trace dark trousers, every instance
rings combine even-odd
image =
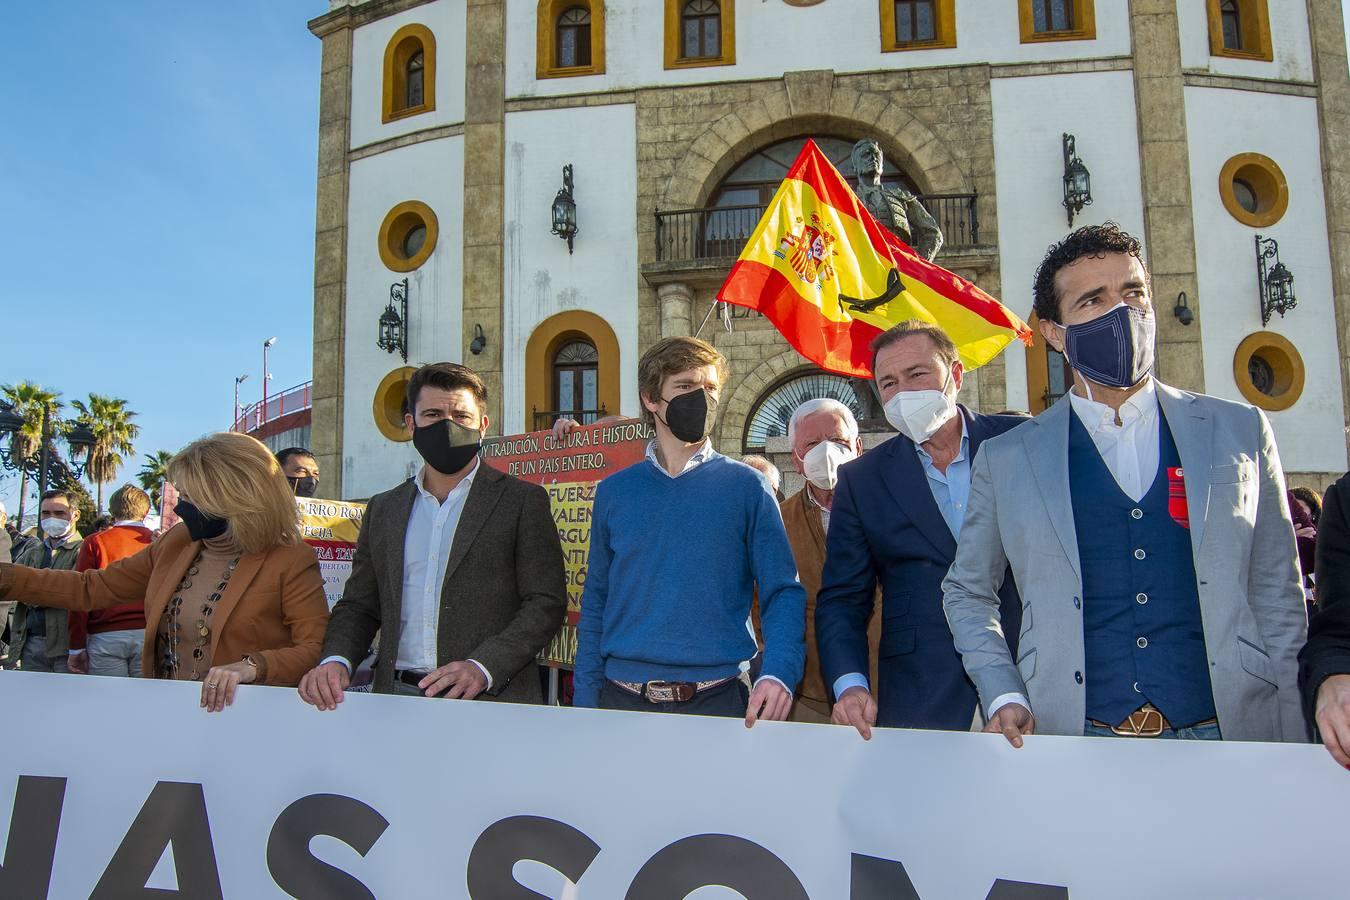
[[[737,718],[743,718],[747,712],[749,691],[739,677],[724,684],[699,692],[691,700],[680,702],[651,702],[615,685],[607,679],[602,686],[599,701],[599,709],[647,712],[676,713]]]

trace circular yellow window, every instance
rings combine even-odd
[[[1261,154],[1245,153],[1230,158],[1221,169],[1219,187],[1224,206],[1235,219],[1251,227],[1267,227],[1279,221],[1287,211],[1289,199],[1287,183],[1283,172],[1273,160]]]
[[[435,248],[438,235],[438,224],[436,216],[429,206],[419,201],[405,201],[391,209],[381,225],[378,238],[378,249],[382,260],[389,269],[398,272],[407,272],[415,270],[425,263]]]
[[[1249,402],[1264,410],[1273,411],[1288,409],[1299,399],[1305,383],[1304,364],[1296,348],[1284,336],[1271,332],[1258,332],[1250,335],[1239,344],[1234,359],[1234,377],[1240,391]]]
[[[411,435],[404,425],[404,415],[406,411],[406,395],[408,382],[415,371],[416,367],[406,366],[389,372],[382,380],[374,393],[372,412],[374,421],[380,433],[391,441],[404,442],[411,440]]]

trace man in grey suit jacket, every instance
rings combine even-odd
[[[1297,655],[1306,631],[1293,531],[1275,442],[1267,418],[1253,407],[1171,388],[1152,379],[1154,323],[1147,275],[1137,241],[1111,224],[1082,228],[1051,249],[1037,274],[1035,304],[1044,338],[1065,353],[1074,372],[1074,390],[1043,415],[987,442],[975,463],[969,507],[955,560],[944,582],[944,608],[958,650],[989,717],[987,731],[1002,732],[1017,747],[1032,730],[1050,734],[1286,741],[1306,739],[1297,686]],[[999,585],[1009,565],[1022,594],[1023,615],[1016,662],[999,632]]]
[[[303,677],[298,689],[303,699],[321,709],[334,709],[378,630],[374,691],[464,699],[482,698],[537,703],[543,699],[535,658],[561,626],[566,609],[563,555],[544,489],[507,476],[479,461],[478,450],[488,424],[485,386],[479,375],[458,364],[438,363],[420,368],[409,381],[407,425],[426,464],[414,478],[369,500],[349,578],[329,621],[321,664]]]

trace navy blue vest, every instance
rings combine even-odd
[[[1070,490],[1083,581],[1086,717],[1115,725],[1150,700],[1176,728],[1215,717],[1189,528],[1177,522],[1169,510],[1169,472],[1180,469],[1179,453],[1165,419],[1160,415],[1160,450],[1157,476],[1145,496],[1136,504],[1120,488],[1076,414],[1070,414],[1069,445]],[[1180,512],[1185,510],[1184,495],[1178,486]]]

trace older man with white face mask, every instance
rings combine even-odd
[[[965,373],[954,344],[940,326],[908,320],[873,340],[873,370],[888,422],[901,433],[841,470],[832,498],[826,560],[814,618],[821,670],[834,695],[833,722],[855,726],[866,738],[874,726],[969,730],[977,720],[977,694],[962,668],[943,614],[941,582],[958,549],[970,489],[971,463],[983,441],[1025,422],[1021,417],[980,415],[956,404]],[[867,624],[878,584],[883,592],[878,677],[868,678]],[[1006,631],[1015,641],[1021,607],[1010,577],[1002,590]]]
[[[11,668],[17,662],[24,671],[68,672],[69,623],[67,610],[28,604],[21,600],[14,605],[11,624],[11,646],[6,665]],[[74,569],[83,538],[76,529],[80,514],[75,493],[57,489],[41,494],[39,526],[41,539],[31,541],[14,559],[14,563],[35,568]]]

